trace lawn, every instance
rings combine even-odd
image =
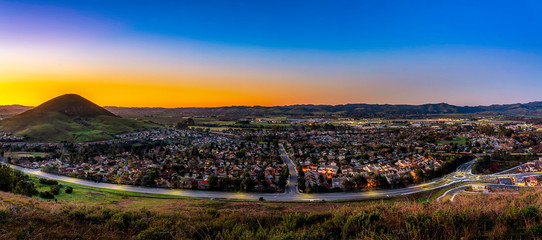
[[[439,144],[445,145],[455,143],[459,145],[465,145],[467,138],[468,137],[458,137],[454,138],[454,140],[444,141],[440,141]]]
[[[96,203],[111,204],[123,200],[141,200],[146,201],[158,199],[197,199],[180,196],[176,196],[156,194],[140,193],[126,191],[97,188],[60,181],[57,182],[63,186],[61,189],[59,194],[55,196],[56,200],[60,202],[89,203]],[[38,177],[30,176],[31,180],[35,185],[38,191],[50,191],[50,185],[42,184],[40,183]],[[71,194],[65,193],[65,189],[69,186],[73,187],[73,191]],[[37,195],[36,198],[40,198]]]
[[[6,156],[9,157],[15,158],[28,157],[41,157],[43,158],[47,156],[47,153],[39,152],[12,152],[10,153],[6,153]]]

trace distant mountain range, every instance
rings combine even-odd
[[[141,118],[185,116],[210,116],[231,118],[252,116],[256,117],[269,116],[291,116],[295,117],[320,116],[357,117],[386,117],[416,115],[461,114],[497,114],[520,115],[542,115],[542,102],[530,102],[532,103],[482,106],[457,106],[444,103],[416,105],[365,104],[325,105],[299,105],[267,107],[257,106],[252,107],[242,106],[203,108],[136,108],[114,107],[105,107],[110,111],[121,116],[126,116],[134,118]]]
[[[348,117],[387,117],[417,115],[460,114],[496,114],[519,115],[537,115],[542,116],[542,102],[532,102],[523,104],[512,104],[481,106],[457,106],[444,103],[416,105],[367,104],[323,105],[297,105],[268,107],[256,106],[251,107],[247,106],[218,107],[206,108],[140,108],[118,107],[105,107],[105,109],[117,115],[128,118],[134,118],[150,120],[165,123],[172,123],[176,121],[181,117],[206,116],[212,116],[222,118],[257,117],[272,116],[311,117],[327,116]],[[30,109],[29,107],[15,106],[0,106],[0,117],[18,113]]]
[[[98,141],[114,139],[115,134],[159,127],[159,125],[143,121],[122,118],[78,95],[72,94],[68,94],[53,99],[42,104],[34,108],[26,108],[18,106],[13,106],[2,108],[13,112],[16,110],[24,112],[0,121],[0,131],[12,133],[18,136],[25,137],[26,141],[37,142],[79,142]]]

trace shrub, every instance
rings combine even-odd
[[[173,239],[172,235],[170,234],[168,230],[163,227],[150,227],[139,234],[137,238],[139,240],[158,240],[169,239]]]
[[[363,230],[367,230],[369,228],[374,227],[374,223],[380,219],[380,215],[377,211],[373,213],[365,213],[352,216],[347,219],[345,224],[342,229],[344,236],[354,235],[355,233],[360,232]]]
[[[12,193],[19,194],[30,197],[36,194],[37,192],[33,183],[26,181],[19,181],[16,185]]]
[[[11,214],[10,213],[9,211],[4,209],[0,209],[0,223],[4,223],[5,222],[9,219]]]
[[[84,221],[87,217],[87,210],[84,208],[76,208],[72,210],[68,213],[69,218],[72,219],[79,221]]]
[[[68,186],[65,191],[65,193],[71,194],[73,191],[73,187],[69,186]]]
[[[42,198],[50,199],[54,199],[55,198],[53,193],[50,191],[46,191],[44,192],[39,192],[39,196]]]
[[[147,223],[138,222],[137,220],[142,218],[143,217],[139,214],[135,212],[119,212],[113,215],[112,215],[110,219],[108,220],[106,224],[109,228],[114,229],[125,230],[131,226],[135,225],[136,223],[141,225],[142,226],[143,226]]]
[[[539,226],[533,226],[528,229],[528,231],[532,236],[536,238],[538,237],[542,237],[542,226],[538,225]]]
[[[539,216],[539,208],[535,206],[529,206],[521,208],[521,212],[524,218],[531,220],[538,220]]]
[[[58,195],[60,192],[60,187],[57,185],[52,185],[50,188],[50,190],[54,195]]]
[[[58,185],[58,181],[54,180],[52,180],[44,178],[40,178],[39,181],[41,184],[50,185]]]
[[[285,216],[283,219],[283,224],[286,228],[287,230],[291,231],[296,229],[304,225],[305,223],[305,216],[300,213],[290,213],[290,214]]]
[[[405,230],[409,238],[414,239],[424,238],[425,239],[431,239],[430,234],[437,232],[435,228],[436,225],[432,217],[424,213],[419,213],[414,215],[408,216],[406,220],[406,226]]]

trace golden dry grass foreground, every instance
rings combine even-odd
[[[458,196],[454,202],[434,203],[422,202],[409,198],[384,201],[304,203],[238,202],[234,201],[199,199],[166,199],[128,196],[113,202],[80,203],[47,201],[37,198],[30,198],[8,193],[0,193],[0,239],[537,239],[542,237],[542,220],[540,210],[542,190],[526,189],[517,194],[499,195],[480,195]]]

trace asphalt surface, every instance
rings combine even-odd
[[[379,199],[412,194],[442,188],[453,184],[467,182],[486,182],[489,180],[494,180],[499,176],[509,176],[506,174],[485,176],[473,175],[470,166],[474,161],[463,164],[454,172],[429,182],[411,186],[406,188],[383,190],[374,190],[359,192],[316,193],[307,194],[299,192],[297,188],[297,175],[295,165],[281,144],[280,146],[280,156],[287,165],[290,171],[290,177],[286,189],[284,193],[251,193],[212,191],[198,190],[188,190],[161,188],[145,187],[97,182],[47,173],[37,169],[29,169],[5,163],[2,163],[23,172],[29,174],[50,179],[58,180],[91,187],[151,194],[158,194],[199,198],[235,199],[240,200],[258,200],[261,196],[267,201],[324,201],[375,199]],[[514,176],[521,175],[539,175],[531,173],[532,174],[514,174]]]
[[[287,153],[282,144],[279,144],[279,152],[280,156],[284,162],[288,166],[289,172],[289,176],[288,183],[285,189],[285,194],[292,195],[298,195],[300,194],[298,190],[298,175],[296,167],[294,163],[289,157]]]
[[[446,196],[450,196],[450,201],[454,201],[455,197],[460,194],[484,194],[484,192],[478,191],[465,191],[468,187],[474,185],[472,184],[468,184],[466,185],[462,185],[448,190],[436,199],[439,202],[443,200]],[[482,185],[486,186],[491,189],[506,190],[514,190],[516,191],[526,186],[505,185],[497,184],[475,183],[478,185]],[[486,194],[490,194],[492,193],[488,193]]]

